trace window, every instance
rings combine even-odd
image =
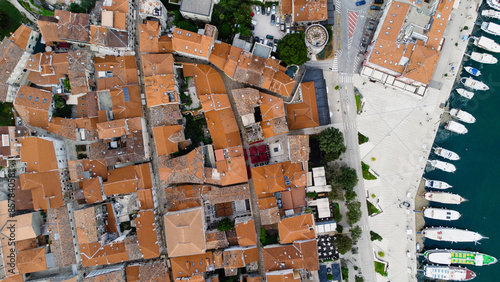
[[[38,102],[39,101],[39,97],[36,97],[35,100],[35,102]]]
[[[31,94],[28,98],[28,100],[31,100],[32,99],[32,95]]]

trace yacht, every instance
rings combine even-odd
[[[500,35],[500,25],[497,24],[492,22],[483,22],[481,25],[481,29],[485,32],[496,36]]]
[[[498,0],[487,0],[487,4],[492,8],[496,10],[500,10],[500,1]]]
[[[469,99],[473,98],[474,94],[474,92],[468,91],[462,88],[458,88],[460,89],[456,89],[457,93],[463,97]]]
[[[445,128],[446,129],[452,132],[460,134],[465,134],[468,132],[467,128],[463,125],[459,123],[452,120],[451,120],[446,123]]]
[[[480,48],[484,49],[488,51],[496,53],[500,53],[500,44],[497,43],[493,40],[489,38],[482,36],[478,38],[473,38],[473,44]]]
[[[465,201],[467,201],[466,199],[457,194],[448,193],[444,192],[425,192],[423,195],[426,200],[446,204],[460,204]]]
[[[496,64],[498,61],[498,59],[493,56],[493,55],[485,53],[472,52],[471,55],[469,55],[471,59],[477,62],[487,64]]]
[[[457,109],[456,110],[455,108],[450,110],[450,115],[451,117],[463,122],[468,123],[475,123],[476,121],[476,119],[469,113],[465,111]]]
[[[433,180],[429,180],[425,179],[425,186],[428,187],[436,189],[445,189],[452,188],[452,186],[445,182],[441,181]]]
[[[429,227],[422,230],[422,235],[427,238],[438,241],[457,242],[477,242],[483,239],[487,238],[476,232],[448,227]]]
[[[424,252],[423,256],[428,260],[433,263],[441,264],[445,265],[458,264],[462,264],[478,266],[482,266],[494,264],[498,261],[495,257],[485,254],[476,252],[461,250],[435,249]]]
[[[452,151],[440,147],[436,147],[432,149],[434,149],[434,153],[437,154],[437,155],[450,160],[459,160],[460,158],[458,154]]]
[[[424,265],[424,275],[429,278],[440,280],[449,281],[468,281],[473,279],[477,276],[473,271],[466,268],[451,266],[446,266]]]
[[[444,220],[448,221],[457,220],[461,217],[461,215],[458,211],[441,208],[437,208],[430,207],[423,209],[423,216],[427,218],[439,220]]]
[[[447,172],[454,172],[456,171],[456,167],[453,164],[437,160],[428,160],[428,163],[433,167],[441,170]]]
[[[468,66],[463,68],[465,69],[465,71],[470,74],[474,76],[480,76],[481,74],[481,73],[478,69]]]
[[[491,18],[500,19],[500,11],[490,10],[483,10],[481,13],[481,14],[483,17],[487,17]]]
[[[486,91],[484,90],[489,90],[489,88],[487,85],[480,81],[478,81],[470,77],[464,77],[460,79],[460,82],[465,86],[471,89],[476,90],[481,90]]]

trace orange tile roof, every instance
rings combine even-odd
[[[293,0],[281,0],[281,13],[284,15],[288,15],[292,13],[292,4]]]
[[[316,237],[314,226],[315,226],[314,217],[310,214],[304,214],[298,216],[282,219],[278,224],[280,243],[283,244],[291,243],[295,241],[306,240],[311,239],[315,239]]]
[[[173,66],[174,62],[173,54],[142,54],[141,57],[143,72],[144,77],[162,74],[173,74],[174,72]]]
[[[171,184],[196,183],[200,184],[204,183],[204,155],[201,148],[197,148],[186,155],[171,159],[163,160],[159,159],[159,170],[161,183],[165,186]]]
[[[223,69],[222,69],[226,74],[232,78],[233,78],[241,55],[243,51],[244,50],[238,47],[232,46],[230,48],[230,52],[227,58],[226,64],[225,64]]]
[[[216,162],[216,171],[218,175],[214,175],[215,171],[210,168],[206,168],[212,173],[206,173],[206,178],[204,182],[224,186],[233,185],[249,181],[248,180],[246,169],[244,156],[240,156],[238,157],[234,157]]]
[[[46,256],[46,247],[38,247],[40,248],[31,249],[18,252],[16,258],[17,267],[20,273],[23,274],[47,270],[47,264],[45,254]]]
[[[20,175],[21,187],[22,190],[31,190],[34,208],[36,210],[42,209],[46,212],[48,208],[56,208],[64,205],[61,184],[58,171],[56,170],[43,172],[22,174]]]
[[[210,250],[210,252],[205,252],[201,254],[188,256],[174,257],[170,259],[172,267],[172,274],[174,279],[179,279],[185,277],[191,277],[196,274],[203,273],[209,271],[209,267],[214,265],[214,259],[213,254]]]
[[[310,271],[315,271],[319,269],[317,246],[316,240],[308,240],[306,241],[295,242],[291,245],[274,245],[263,248],[264,262],[264,268],[266,272],[287,269],[306,269]]]
[[[101,265],[105,265],[123,262],[129,260],[129,257],[123,241],[115,243],[111,243],[103,246],[102,247],[100,242],[89,243],[79,244],[80,249],[82,265],[83,267],[87,267]]]
[[[15,99],[14,103],[14,107],[20,116],[24,121],[30,125],[41,128],[46,129],[48,128],[49,120],[49,111],[52,100],[52,93],[47,91],[34,88],[26,86],[21,86]]]
[[[252,177],[254,184],[257,197],[261,197],[268,194],[285,190],[286,188],[284,177],[284,171],[281,163],[276,163],[268,165],[257,167],[252,168]]]
[[[28,75],[27,79],[33,83],[40,86],[56,86],[60,84],[60,82],[56,75],[51,75],[43,76],[38,72],[30,71]]]
[[[213,30],[217,28],[208,24],[205,27],[205,31],[204,35],[193,32],[177,28],[174,29],[172,40],[173,48],[176,52],[183,53],[200,57],[203,57],[208,59],[211,51],[212,45],[215,39],[212,34],[210,34],[209,30]]]
[[[57,19],[51,17],[49,18],[45,18],[39,19],[37,20],[37,24],[40,30],[41,35],[46,42],[50,44],[52,43],[50,42],[56,42],[63,41],[59,38],[57,25]]]
[[[77,236],[78,242],[80,244],[84,244],[91,243],[99,241],[99,235],[98,233],[96,207],[96,206],[80,209],[74,211],[74,219]]]
[[[195,82],[196,92],[198,96],[208,94],[222,94],[226,93],[225,87],[221,77],[217,71],[213,68],[207,65],[197,64],[192,64],[184,63],[184,76],[186,77],[193,76]]]
[[[231,105],[229,100],[226,94],[209,94],[205,95],[200,95],[199,98],[202,105],[203,112],[207,112],[213,110],[219,110],[227,108],[231,108]]]
[[[297,22],[310,21],[322,21],[328,19],[328,15],[327,0],[318,0],[314,1],[302,0],[293,0],[293,11],[292,13],[293,21]]]
[[[215,65],[220,69],[223,70],[230,52],[231,45],[223,42],[219,42],[221,43],[215,43],[212,51],[210,55],[209,60],[211,62]]]
[[[223,253],[224,261],[224,267],[227,271],[227,269],[237,269],[235,268],[245,267],[245,265],[258,261],[258,251],[256,246],[252,247],[240,248],[231,248],[225,249]]]
[[[118,87],[110,90],[110,93],[113,105],[113,111],[115,119],[142,117],[143,116],[141,99],[140,94],[139,85],[128,85],[130,86]]]
[[[267,193],[265,198],[259,198],[258,200],[258,204],[259,210],[263,210],[275,207],[277,207],[277,202],[276,197],[272,194],[269,193],[268,195]]]
[[[103,192],[102,184],[100,178],[92,178],[88,179],[84,179],[82,182],[83,184],[83,192],[87,203],[90,204],[103,201],[102,190]]]
[[[152,188],[152,180],[150,170],[150,166],[149,162],[144,164],[137,165],[131,166],[127,166],[110,170],[108,173],[108,181],[104,183],[103,187],[105,195],[124,194],[132,193],[139,189],[148,189]]]
[[[154,127],[153,132],[155,140],[156,149],[158,156],[164,155],[168,155],[173,153],[179,150],[178,143],[185,140],[183,129],[182,125],[174,125],[168,126],[169,125],[161,127]]]
[[[416,44],[409,62],[408,63],[404,72],[403,71],[403,76],[423,83],[425,84],[429,84],[432,78],[433,74],[438,62],[440,56],[440,52],[431,49],[420,44]]]
[[[282,271],[278,271],[268,272],[266,274],[266,280],[269,282],[299,282],[301,281],[299,273],[296,276],[293,270],[280,270]]]
[[[180,185],[182,186],[169,187],[165,188],[166,202],[166,207],[168,211],[175,211],[187,209],[200,206],[202,205],[201,195],[206,186],[198,185]],[[208,185],[206,189],[211,189]]]
[[[137,191],[139,202],[140,200],[140,208],[144,210],[149,209],[153,209],[154,207],[154,202],[153,198],[152,189],[143,189]]]
[[[235,229],[238,239],[238,244],[241,246],[248,246],[255,245],[257,244],[256,233],[255,229],[254,220],[250,218],[248,218],[245,220],[242,219],[240,220],[237,219],[235,225]]]
[[[264,87],[278,94],[283,96],[290,97],[292,93],[295,82],[295,80],[287,75],[283,72],[282,71],[278,71],[274,76],[269,87]]]
[[[97,126],[98,133],[99,137],[99,139],[107,139],[119,137],[125,135],[130,134],[129,129],[128,131],[127,123],[125,119],[117,119],[119,120],[115,120],[104,122],[98,123]]]
[[[288,123],[290,130],[307,128],[319,126],[319,119],[318,115],[315,89],[314,82],[313,81],[309,82],[301,83],[302,97],[302,103],[287,104],[286,106],[288,119]]]
[[[175,88],[175,78],[174,74],[161,74],[163,75],[145,76],[145,86],[146,98],[148,107],[150,107],[174,103],[176,104],[179,103],[178,93]]]
[[[153,281],[170,282],[170,278],[168,268],[166,265],[165,261],[153,261],[146,264],[134,265],[127,265],[126,270],[127,282],[148,282]]]
[[[58,31],[58,37],[63,40],[70,41],[85,42],[89,42],[89,21],[90,15],[82,13],[73,13],[68,11],[62,10],[54,10],[54,18],[59,21],[57,25]],[[43,32],[41,29],[42,35],[43,37]],[[45,38],[48,42],[47,38]]]
[[[29,27],[24,24],[21,24],[16,30],[9,38],[9,40],[10,40],[24,50],[27,46],[32,31]]]
[[[51,141],[36,137],[26,137],[19,140],[22,145],[20,151],[21,158],[21,162],[27,163],[26,172],[40,172],[56,170],[58,169],[57,161],[53,144],[53,142]]]
[[[153,210],[148,210],[144,211],[139,211],[136,219],[137,237],[139,245],[142,255],[143,259],[148,259],[158,257],[160,253],[157,235],[157,232],[154,213]]]
[[[230,108],[214,111],[210,111],[205,113],[205,118],[206,118],[208,127],[210,131],[215,149],[222,149],[241,145],[240,132],[232,109]]]
[[[160,34],[160,24],[156,21],[146,21],[146,24],[139,24],[139,33],[140,51],[148,53],[158,53],[158,42]]]
[[[164,217],[165,234],[166,238],[169,257],[175,257],[204,254],[205,250],[205,219],[203,207],[190,208],[192,209],[173,212],[168,212]]]
[[[134,56],[121,56],[117,57],[113,56],[105,56],[104,58],[96,57],[94,59],[96,72],[111,72],[113,77],[108,77],[98,78],[97,82],[98,86],[98,90],[104,90],[126,85],[138,84],[138,78],[136,62]]]

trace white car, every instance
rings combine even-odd
[[[256,9],[256,14],[259,15],[260,15],[261,9],[260,11],[260,6],[256,6],[255,11]]]
[[[272,14],[275,14],[276,12],[276,6],[274,3],[272,6],[272,11],[271,9]]]
[[[276,17],[276,26],[279,26],[280,24],[280,18],[278,17]]]

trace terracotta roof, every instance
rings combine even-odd
[[[82,266],[85,267],[118,263],[129,260],[129,257],[126,248],[125,243],[121,241],[113,244],[107,244],[102,247],[100,242],[96,242],[83,244],[79,244],[82,261]]]
[[[96,45],[112,48],[127,48],[129,43],[129,39],[127,31],[121,31],[106,27],[92,25],[90,28],[90,43]],[[125,22],[118,19],[120,18],[114,18],[119,21],[115,24],[119,25],[118,29],[125,30]],[[115,15],[125,15],[120,13],[116,12]]]
[[[18,252],[16,258],[17,267],[20,273],[23,274],[47,270],[47,265],[45,256],[47,252],[46,251],[46,247],[38,247],[40,248],[31,249]]]
[[[295,80],[287,75],[283,72],[281,71],[277,71],[274,75],[274,76],[269,87],[264,87],[280,95],[288,97],[291,96],[295,82]]]
[[[290,161],[293,163],[305,162],[309,160],[310,147],[309,146],[309,136],[307,135],[289,135],[288,138],[289,147]]]
[[[40,30],[40,32],[43,38],[47,43],[51,44],[51,42],[56,42],[63,41],[59,38],[58,31],[58,21],[56,18],[52,17],[40,17],[37,21],[38,26]]]
[[[285,190],[286,186],[284,176],[284,171],[281,163],[276,163],[268,165],[257,167],[252,168],[252,177],[254,184],[257,197],[261,197],[266,195],[270,193],[273,193]]]
[[[243,49],[239,48],[240,47],[231,46],[230,48],[230,52],[228,56],[225,64],[223,69],[222,69],[226,74],[232,78],[233,78],[238,64],[239,64],[239,60],[241,55],[242,55]]]
[[[175,103],[179,103],[179,100],[175,86],[175,78],[174,74],[160,74],[162,75],[146,76],[145,79],[145,86],[146,98],[148,107],[151,107],[166,104]]]
[[[231,202],[245,200],[250,198],[250,190],[247,184],[241,184],[239,185],[229,186],[223,187],[211,186],[210,190],[204,188],[204,194],[206,194],[208,198],[208,202],[213,205],[221,203]]]
[[[84,159],[82,160],[68,161],[68,169],[70,174],[70,178],[72,182],[77,182],[83,180],[86,171],[89,175],[89,177],[100,177],[105,180],[107,179],[108,170],[106,165],[103,159],[94,160]]]
[[[184,185],[180,186],[170,187],[165,188],[166,202],[166,207],[168,211],[175,211],[198,207],[202,205],[202,193],[206,193],[205,190],[209,190],[212,188],[209,186],[193,185]]]
[[[159,164],[160,181],[162,185],[187,183],[202,184],[204,181],[204,171],[203,167],[204,163],[204,155],[201,148],[197,148],[185,156],[181,156],[173,159],[163,160],[160,157]]]
[[[136,62],[134,56],[122,56],[118,57],[112,56],[105,56],[104,58],[94,57],[96,73],[98,71],[98,78],[97,82],[98,86],[98,90],[104,90],[127,85],[138,84],[138,78]],[[109,76],[103,77],[99,76],[99,72],[111,72],[112,76],[108,77]]]
[[[214,35],[216,34],[216,27],[208,24],[205,26],[205,30],[204,34],[200,34],[193,32],[177,28],[174,29],[172,42],[173,44],[173,49],[177,52],[182,54],[183,53],[196,56],[201,57],[208,59],[211,51],[212,45],[215,39]]]
[[[182,118],[181,113],[177,104],[170,104],[168,105],[163,105],[154,107],[149,109],[150,115],[150,122],[153,127],[159,126],[172,125],[177,125]]]
[[[90,204],[103,201],[103,195],[102,197],[103,189],[102,183],[100,179],[101,178],[91,178],[89,179],[84,179],[82,183],[84,196],[87,203]]]
[[[205,219],[203,207],[190,208],[192,209],[173,212],[168,212],[164,217],[165,233],[169,257],[175,257],[202,254],[205,252]]]
[[[69,40],[67,41],[89,42],[89,14],[77,13],[72,13],[68,11],[60,10],[54,10],[54,17],[47,17],[43,16],[38,19],[38,24],[41,33],[46,42],[60,41]]]
[[[166,35],[164,36],[160,36],[160,27],[157,21],[146,21],[146,24],[139,24],[139,34],[140,48],[140,52],[149,53],[169,53],[173,52],[172,39]]]
[[[287,188],[296,187],[305,187],[307,183],[307,175],[306,170],[305,172],[301,163],[292,163],[289,161],[285,161],[287,162],[283,162],[284,177],[288,179],[290,183],[286,183]]]
[[[49,131],[63,137],[74,141],[78,141],[81,137],[80,130],[83,130],[86,141],[92,141],[98,139],[97,125],[97,118],[78,118],[74,119],[54,117],[50,120],[48,131]]]
[[[316,237],[314,226],[315,226],[314,217],[310,214],[305,214],[297,216],[283,219],[278,223],[280,243],[283,244],[291,243],[295,241],[306,240],[311,239],[315,239]]]
[[[21,158],[21,162],[27,163],[26,172],[40,172],[56,170],[58,169],[57,161],[54,147],[52,141],[51,141],[36,137],[26,137],[19,140],[22,145],[20,151]]]
[[[425,84],[429,84],[432,78],[435,69],[439,60],[440,54],[437,50],[433,50],[428,47],[425,47],[420,44],[416,44],[414,48],[409,62],[406,67],[405,71],[403,72],[403,76],[423,83]]]
[[[211,134],[214,146],[214,149],[222,149],[241,145],[240,133],[232,108],[227,108],[225,109],[205,112],[205,117],[207,121],[207,124]]]
[[[292,1],[294,0],[281,0],[281,12],[283,15],[287,15],[292,14]]]
[[[206,112],[214,110],[219,110],[229,108],[231,108],[230,102],[226,94],[209,94],[205,95],[200,95],[199,97],[202,107],[203,111]]]
[[[132,282],[146,282],[155,281],[170,282],[170,276],[168,272],[168,267],[164,261],[153,261],[146,264],[127,266],[126,269],[127,281]]]
[[[172,126],[154,127],[153,132],[155,139],[156,151],[159,156],[163,155],[167,155],[175,152],[179,150],[178,143],[185,140],[183,129],[183,125],[170,125]]]
[[[26,49],[29,40],[31,35],[32,30],[27,26],[25,24],[21,24],[16,30],[9,38],[9,40],[10,40],[17,45],[22,49]]]
[[[218,249],[222,248],[223,249],[229,246],[229,243],[226,237],[226,235],[225,231],[212,230],[205,233],[206,249],[209,250],[214,249]]]
[[[105,195],[124,194],[132,193],[139,189],[147,189],[152,188],[152,181],[150,171],[150,164],[148,163],[132,166],[127,166],[110,170],[108,173],[108,181],[103,184],[103,187]]]
[[[272,245],[263,248],[264,262],[264,268],[266,272],[284,269],[306,269],[310,271],[315,271],[319,269],[319,266],[316,239],[312,240],[294,242],[292,245]]]
[[[117,119],[141,117],[143,116],[142,109],[142,105],[140,96],[139,85],[130,85],[128,86],[118,87],[108,90],[112,100],[114,117]]]
[[[202,95],[211,94],[225,94],[226,92],[224,84],[220,75],[215,69],[207,65],[199,64],[195,64],[183,63],[184,77],[193,77],[195,82],[196,92],[198,96]]]
[[[6,37],[5,36],[0,45],[0,101],[4,102],[6,101],[8,89],[9,87],[7,82],[9,78],[18,64],[24,52],[20,47],[15,44]]]
[[[27,79],[33,83],[40,86],[56,86],[60,84],[60,82],[56,75],[51,75],[43,76],[38,72],[30,71],[28,75]]]
[[[33,201],[34,210],[42,209],[45,211],[50,208],[56,208],[64,205],[60,179],[58,171],[54,170],[55,171],[50,171],[35,173],[20,174],[21,188],[23,190],[31,190]]]
[[[254,221],[253,219],[249,217],[250,218],[240,218],[236,219],[235,225],[235,229],[238,237],[238,244],[241,246],[247,246],[256,245],[257,243],[255,226]]]
[[[172,274],[174,279],[179,279],[185,277],[190,277],[197,274],[202,273],[209,271],[210,267],[213,267],[214,263],[214,258],[212,252],[206,252],[196,255],[185,256],[179,257],[174,257],[170,259],[172,266]]]
[[[268,197],[258,199],[258,204],[259,210],[263,210],[275,207],[277,207],[277,201],[275,196],[271,194],[265,194],[270,196]],[[287,191],[282,191],[285,192]]]
[[[155,208],[154,207],[154,202],[153,198],[152,189],[143,189],[137,191],[139,202],[140,200],[140,208],[144,210],[151,209]]]
[[[134,132],[141,131],[142,129],[142,117],[134,117],[136,118],[122,119],[114,120],[106,122],[97,123],[97,127],[99,139],[109,139],[126,135],[129,135]]]
[[[148,210],[144,211],[139,211],[136,219],[135,219],[137,231],[137,237],[142,255],[143,259],[148,259],[158,257],[160,254],[157,231],[154,214],[153,210]]]
[[[173,66],[174,62],[173,54],[142,54],[141,57],[143,71],[143,75],[146,77],[155,75],[164,74],[173,74],[174,72]]]
[[[250,88],[243,88],[239,89],[232,89],[232,95],[236,105],[236,109],[240,116],[244,116],[248,114],[255,114],[255,109],[259,104],[261,100],[261,96],[264,93],[259,93],[258,89]],[[277,98],[275,99],[282,100]]]
[[[212,168],[205,168],[205,182],[207,183],[224,186],[237,184],[249,181],[246,171],[245,161],[244,156],[239,156],[226,159],[216,162],[216,169]]]
[[[258,251],[256,246],[248,247],[244,248],[238,247],[225,249],[223,253],[224,261],[224,267],[226,271],[235,272],[237,268],[244,267],[249,264],[258,261]]]
[[[78,103],[77,107],[78,117],[87,117],[91,118],[93,117],[97,117],[98,113],[97,92],[93,91],[92,91],[78,98]]]
[[[34,210],[32,195],[31,191],[27,190],[22,190],[21,187],[20,183],[20,179],[15,179],[14,182],[15,186],[14,195],[15,209],[18,210]]]
[[[281,270],[269,272],[266,273],[266,280],[269,282],[293,282],[295,281],[300,282],[301,280],[300,278],[300,274],[295,274],[293,270],[291,269],[287,269],[289,270]]]
[[[14,102],[14,107],[20,116],[27,124],[45,129],[49,128],[48,127],[50,116],[49,112],[52,99],[52,93],[47,91],[34,88],[26,86],[21,86]]]
[[[98,282],[117,281],[124,281],[123,271],[122,269],[118,269],[113,271],[94,276],[88,277],[94,272],[89,273],[85,278],[84,282]]]
[[[52,242],[51,247],[51,251],[54,255],[55,267],[63,267],[76,264],[76,255],[74,249],[73,235],[69,218],[69,212],[67,206],[63,206],[58,208],[50,208],[47,212],[47,223],[49,232],[49,237]]]
[[[259,210],[261,220],[261,224],[264,225],[270,225],[278,223],[280,220],[280,216],[278,207],[272,207],[274,208],[263,209]]]
[[[293,0],[293,11],[292,13],[293,21],[297,22],[310,21],[323,21],[328,19],[328,15],[327,0],[308,1],[306,0]]]
[[[300,129],[314,127],[319,126],[319,120],[317,108],[317,103],[315,89],[313,81],[309,82],[301,83],[302,101],[301,103],[287,104],[286,106],[288,119],[288,123],[290,130]]]
[[[102,9],[110,11],[117,11],[123,13],[128,13],[129,11],[129,1],[125,0],[113,0],[115,1],[104,2]],[[105,5],[107,4],[111,4],[109,6]]]
[[[214,44],[212,51],[210,55],[209,60],[211,62],[215,65],[220,69],[223,70],[230,52],[231,45],[223,42],[218,42]]]
[[[79,244],[84,244],[91,243],[99,241],[99,235],[97,229],[97,221],[96,207],[89,207],[81,209],[74,211],[74,218],[77,237]]]

